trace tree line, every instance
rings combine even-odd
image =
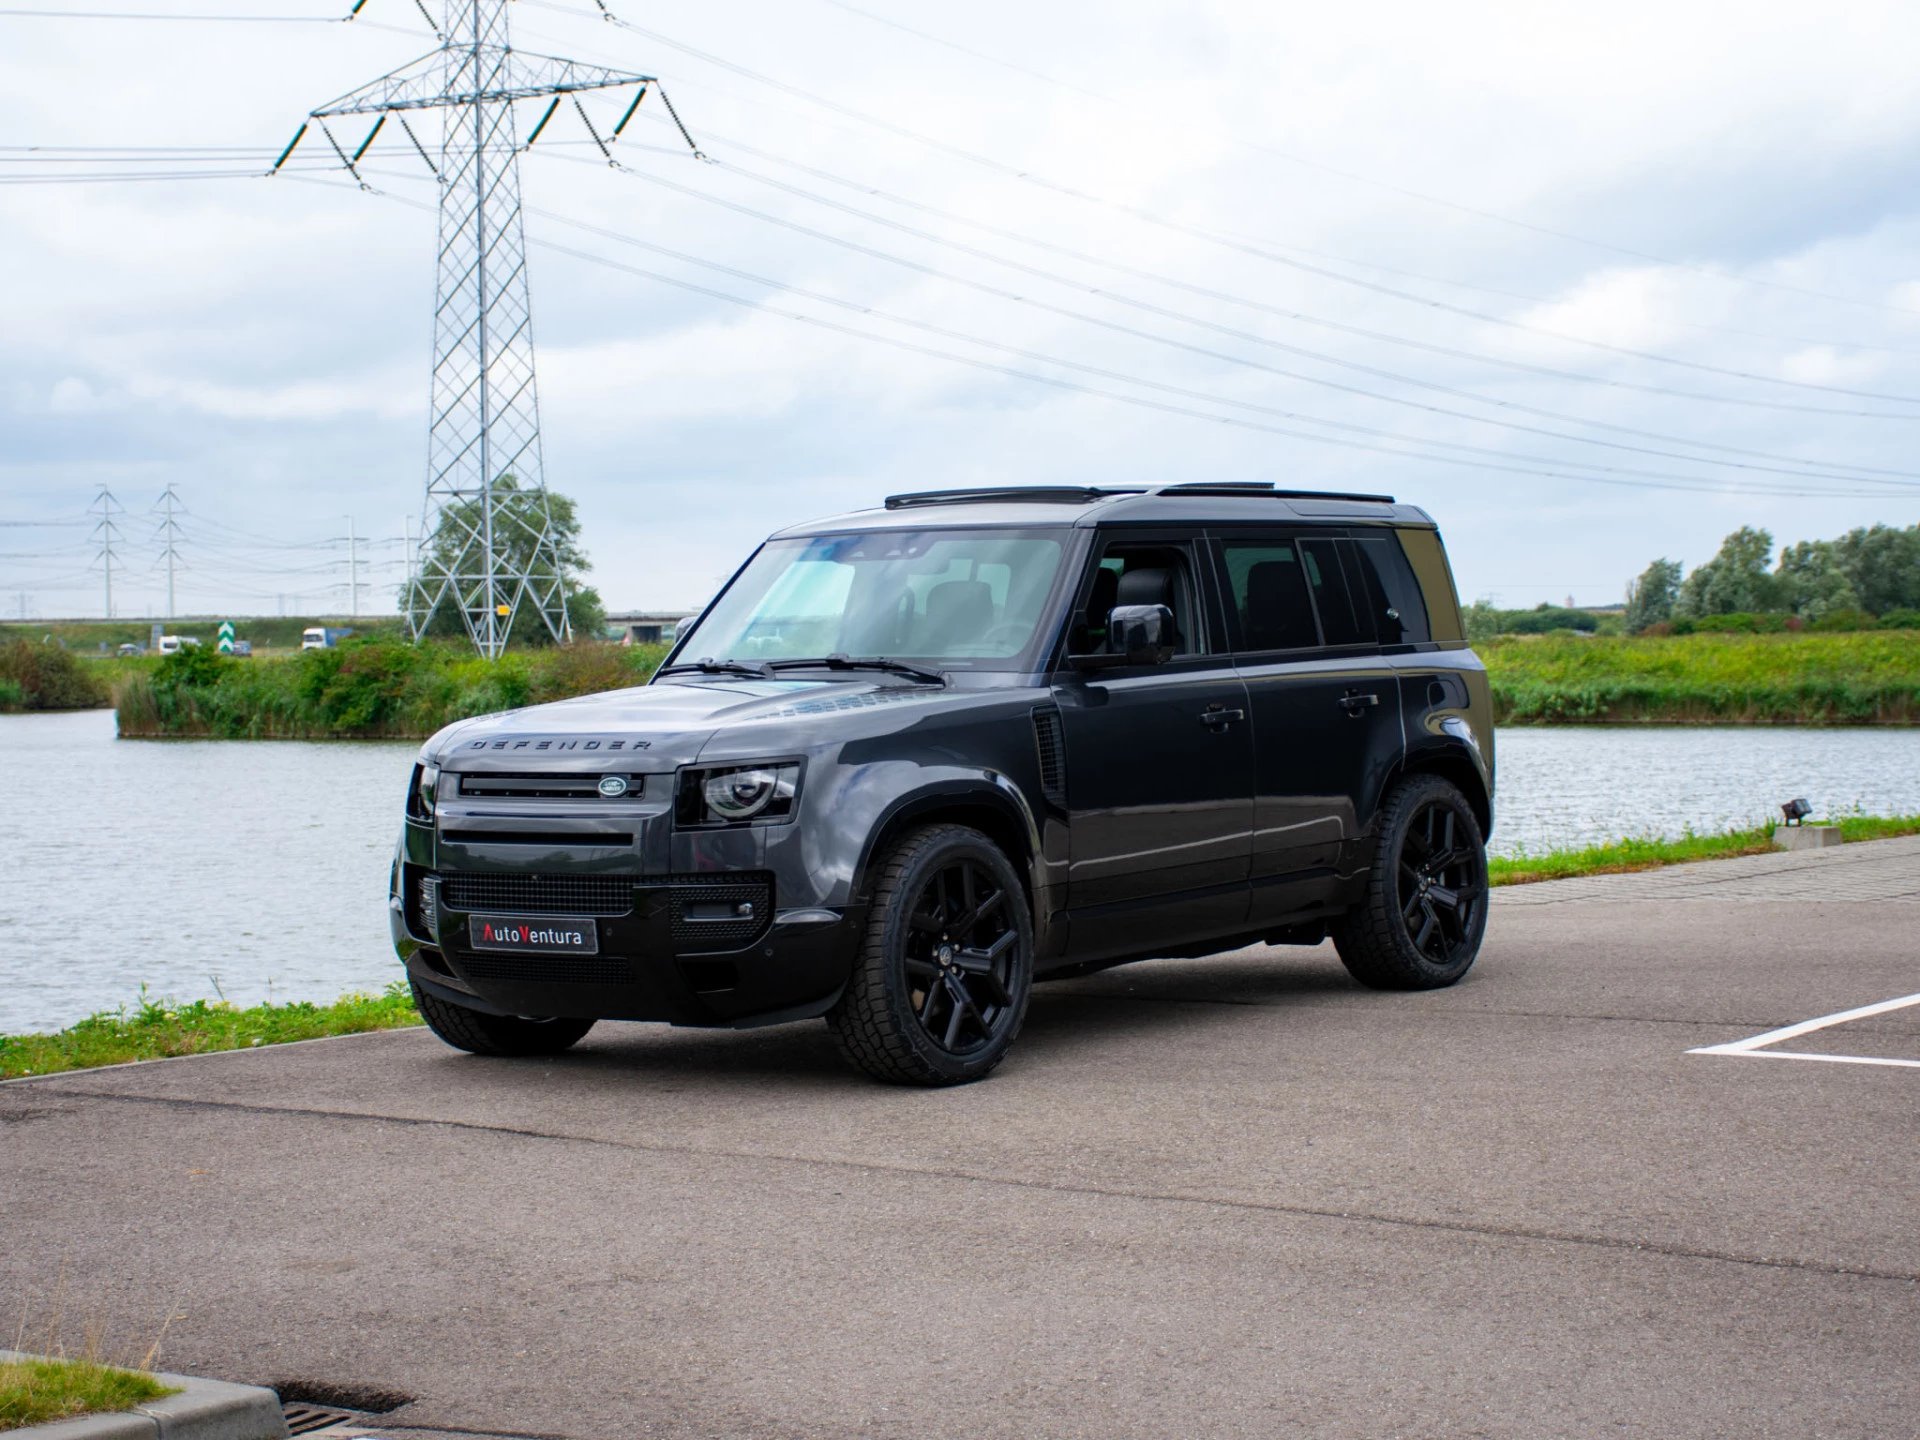
[[[1680,562],[1662,557],[1653,561],[1629,586],[1623,628],[1629,633],[1644,633],[1662,627],[1691,628],[1690,623],[1726,616],[1782,616],[1826,629],[1867,628],[1889,621],[1907,621],[1920,611],[1920,525],[1904,528],[1878,525],[1854,529],[1835,539],[1802,541],[1782,548],[1775,560],[1773,535],[1764,528],[1742,527],[1726,537],[1715,557],[1684,573]]]

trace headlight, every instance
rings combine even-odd
[[[720,825],[753,822],[774,822],[792,817],[801,769],[796,762],[683,771],[676,811],[682,825]]]
[[[440,772],[436,765],[416,765],[413,775],[413,783],[407,806],[408,814],[417,819],[428,820],[433,817],[437,798],[437,786]]]

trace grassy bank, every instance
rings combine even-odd
[[[154,620],[137,618],[124,620],[0,621],[0,641],[19,638],[37,644],[49,641],[86,657],[114,651],[120,644],[150,645]],[[251,642],[256,652],[299,649],[303,630],[311,626],[353,628],[360,636],[400,636],[404,625],[397,615],[352,617],[256,617],[235,619],[236,638]],[[208,647],[216,644],[221,616],[162,620],[163,633],[195,638]]]
[[[640,683],[657,667],[665,647],[625,646],[593,642],[513,653],[492,664],[477,658],[470,648],[449,644],[410,645],[396,638],[370,638],[265,663],[223,657],[207,649],[185,652],[118,678],[113,689],[121,736],[132,738],[422,738],[456,719]]]
[[[218,1001],[196,1001],[185,1004],[143,998],[134,1008],[97,1013],[58,1033],[0,1035],[0,1080],[144,1060],[198,1054],[417,1025],[420,1021],[404,981],[397,981],[379,995],[350,995],[330,1004],[299,1002],[239,1007]]]
[[[1703,635],[1652,637],[1583,637],[1561,634],[1533,637],[1499,637],[1477,647],[1489,669],[1498,723],[1897,724],[1920,724],[1920,635],[1908,630],[1849,634]]]
[[[104,1365],[89,1359],[37,1358],[0,1363],[0,1432],[84,1415],[105,1414],[127,1410],[135,1405],[177,1392],[148,1374]]]
[[[240,738],[420,738],[459,718],[641,683],[657,667],[664,648],[583,642],[565,648],[521,651],[491,665],[456,644],[409,645],[397,638],[375,636],[323,650],[248,661],[225,659],[206,647],[156,662],[126,662],[116,667],[113,691],[122,736]],[[1830,634],[1703,634],[1654,637],[1504,636],[1481,643],[1500,725],[1594,723],[1863,725],[1920,723],[1920,631]],[[7,704],[6,671],[0,667],[0,706]]]
[[[1773,824],[1709,835],[1690,835],[1674,840],[1631,838],[1586,847],[1489,859],[1490,883],[1499,886],[1601,874],[1624,873],[1708,860],[1772,852]],[[1839,819],[1843,840],[1848,843],[1920,834],[1920,816],[1881,817],[1849,816]]]

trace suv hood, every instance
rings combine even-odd
[[[537,768],[603,767],[611,757],[640,762],[635,768],[654,772],[693,762],[712,735],[724,728],[893,702],[937,697],[948,693],[931,685],[904,684],[886,675],[871,678],[822,680],[675,679],[478,717],[449,726],[431,739],[424,752],[431,762],[460,771],[512,771],[532,764]]]

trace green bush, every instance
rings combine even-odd
[[[423,738],[456,719],[642,683],[658,664],[665,647],[621,646],[591,641],[510,654],[495,662],[484,661],[462,644],[414,644],[377,636],[275,659],[233,660],[201,650],[172,655],[146,673],[128,672],[114,688],[121,734],[129,737],[194,735],[229,738]]]
[[[57,645],[12,640],[0,645],[0,709],[31,710],[65,710],[95,708],[109,703],[107,689],[85,663]]]
[[[1809,622],[1807,629],[1820,633],[1843,633],[1869,631],[1879,627],[1875,617],[1861,610],[1848,608],[1833,610]]]
[[[1908,609],[1895,609],[1879,617],[1878,629],[1906,630],[1920,629],[1920,610]]]

